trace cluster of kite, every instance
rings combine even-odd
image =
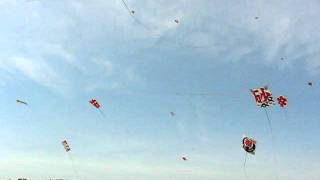
[[[272,134],[272,125],[265,107],[269,107],[272,106],[276,104],[274,98],[270,89],[266,86],[265,87],[255,88],[254,88],[250,90],[258,107],[264,108],[266,113],[270,128]],[[244,172],[247,158],[247,154],[250,154],[255,155],[256,150],[257,142],[254,138],[248,136],[244,136],[242,140],[242,147],[245,152],[246,152],[246,156],[244,166]],[[277,102],[281,108],[284,108],[288,106],[288,98],[285,96],[281,95],[275,98]],[[71,153],[71,148],[67,140],[64,140],[61,142],[64,148],[64,150],[68,153],[73,165],[73,159]],[[93,106],[93,107],[97,109],[103,114],[101,110],[101,105],[97,99],[93,98],[88,102]],[[24,105],[28,105],[29,104],[25,101],[17,99],[16,103]],[[181,156],[182,161],[188,161],[188,158],[185,156]],[[171,111],[170,114],[172,117],[177,116],[175,112]],[[314,85],[313,84],[312,82],[308,82],[309,87],[310,86]],[[75,167],[73,167],[75,172],[77,175],[77,171]]]
[[[274,98],[273,98],[271,90],[266,86],[265,87],[255,88],[250,90],[255,99],[256,105],[262,108],[265,108],[271,106],[275,104]],[[256,141],[253,139],[248,137],[244,137],[242,142],[244,150],[249,153],[254,154],[256,147]],[[276,98],[278,103],[281,108],[283,108],[287,107],[288,103],[288,99],[286,96],[282,96],[282,95]],[[270,127],[271,131],[272,130],[272,126],[267,111],[265,111],[267,116]]]
[[[286,108],[288,105],[288,99],[286,96],[280,95],[275,98],[274,98],[270,89],[266,86],[265,87],[255,88],[250,90],[252,94],[253,95],[257,106],[263,108],[265,108],[276,105],[275,99],[276,100],[278,105],[282,108]],[[242,147],[245,152],[250,154],[255,155],[256,150],[257,142],[254,138],[246,136],[244,136],[242,140]],[[130,15],[134,18],[136,22],[145,27],[147,27],[142,23],[135,17],[136,11],[130,8],[127,3],[126,0],[122,0],[122,2],[124,6],[127,10]],[[101,105],[98,101],[98,100],[94,98],[89,101],[89,102],[93,107],[97,109],[103,114],[101,110]],[[61,142],[64,148],[64,149],[69,155],[72,161],[73,161],[70,153],[71,152],[71,148],[67,140],[64,140]],[[16,100],[16,103],[24,105],[28,105],[29,104],[25,101],[20,100]],[[265,111],[269,124],[272,134],[272,125],[268,115],[268,111]],[[180,20],[178,19],[172,19],[172,23],[180,24]],[[188,161],[188,159],[185,155],[180,158],[184,161]],[[176,112],[169,112],[172,117],[176,116]],[[314,86],[312,82],[310,82],[306,83],[310,86]],[[200,95],[195,93],[190,93],[188,94],[195,95]],[[285,58],[281,56],[280,60],[285,60]],[[257,20],[260,18],[256,16],[254,19]]]
[[[273,139],[272,124],[268,114],[268,111],[266,109],[267,107],[272,106],[276,104],[274,98],[270,89],[266,86],[265,87],[255,88],[250,90],[252,94],[253,95],[257,106],[263,108],[264,108],[268,122],[271,133],[272,139],[273,142]],[[244,172],[245,172],[247,153],[254,155],[255,155],[257,141],[251,137],[245,136],[242,140],[242,147],[246,153],[246,156],[244,166]],[[281,95],[277,97],[276,98],[277,102],[281,108],[284,108],[288,106],[288,98],[285,96]]]
[[[252,93],[255,99],[257,107],[258,106],[264,108],[275,104],[274,99],[273,97],[270,89],[267,88],[269,87],[263,87],[259,88],[251,89],[251,93]],[[282,96],[282,95],[276,98],[279,105],[284,108],[285,107],[288,105],[288,100],[286,96]]]

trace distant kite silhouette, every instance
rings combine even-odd
[[[19,104],[28,105],[28,103],[24,101],[20,100],[17,100],[15,101]]]

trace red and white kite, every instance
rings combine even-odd
[[[249,153],[254,155],[255,154],[256,146],[256,140],[253,139],[248,137],[244,137],[242,141],[242,146],[245,151]]]
[[[90,102],[89,100],[90,104],[91,104],[98,109],[101,107],[101,106],[97,100],[96,99],[92,99]]]
[[[285,108],[283,107],[287,107],[288,103],[288,101],[287,97],[283,96],[279,96],[278,98],[277,96],[278,105],[279,103],[280,107]]]
[[[264,108],[270,106],[270,105],[274,105],[274,101],[272,95],[271,90],[266,87],[263,87],[259,88],[251,89],[251,91],[253,95],[255,98],[255,99],[257,106],[264,107]]]
[[[71,150],[70,146],[69,146],[67,141],[65,139],[63,142],[62,140],[62,145],[63,145],[66,152],[72,151]]]

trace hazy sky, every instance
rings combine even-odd
[[[247,167],[248,179],[271,180],[275,179],[288,180],[316,180],[320,178],[319,110],[320,66],[320,2],[316,0],[268,0],[263,1],[237,0],[230,1],[220,0],[127,0],[128,6],[136,12],[131,16],[120,0],[0,0],[0,144],[0,178],[29,177],[35,178],[64,177],[74,180],[76,170],[81,180],[103,179],[112,180],[245,180],[243,168],[245,153],[240,146],[243,134],[254,137],[258,142],[256,156],[248,156]],[[268,109],[273,124],[274,146],[264,111],[256,106],[249,89],[269,85],[274,95],[286,95],[289,99],[286,118],[284,110],[277,106]],[[87,102],[94,97],[101,103],[104,116]],[[60,142],[66,138],[72,149],[70,158],[65,152]],[[16,105],[16,98],[27,101],[30,106]],[[180,156],[187,156],[189,161],[182,161]],[[306,85],[310,80],[314,83],[313,87]],[[169,112],[176,112],[174,117]]]

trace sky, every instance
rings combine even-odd
[[[0,178],[14,178],[23,177],[43,179],[58,178],[89,180],[95,179],[130,180],[246,180],[245,171],[249,179],[270,180],[316,180],[320,178],[319,110],[320,66],[320,2],[316,0],[261,0],[257,1],[241,0],[228,1],[220,0],[161,0],[155,1],[139,0],[127,0],[128,10],[120,0],[0,0],[0,147]],[[288,97],[288,108],[282,109],[277,105],[267,108],[273,130],[271,134],[264,109],[257,107],[249,89],[268,85],[274,96],[284,95]],[[245,170],[243,166],[246,154],[241,146],[243,134],[257,139],[256,155],[248,155]],[[95,97],[101,105],[102,114],[88,102]],[[69,143],[72,152],[66,153],[61,143],[65,138]],[[27,101],[29,106],[17,104],[16,99]],[[182,161],[184,155],[189,161]],[[313,82],[313,86],[308,86],[308,82]],[[176,113],[171,117],[170,112]]]

